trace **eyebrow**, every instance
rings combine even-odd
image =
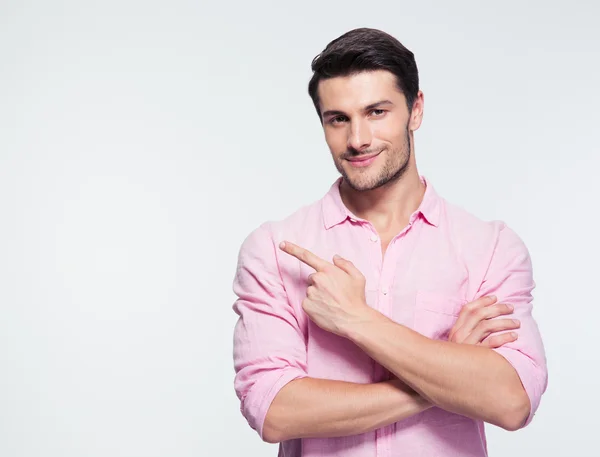
[[[364,107],[363,111],[368,111],[383,105],[393,105],[393,102],[389,100],[383,100],[370,104],[365,107]],[[333,115],[345,115],[347,114],[342,111],[338,110],[328,110],[324,112],[323,111],[322,116],[324,118]]]

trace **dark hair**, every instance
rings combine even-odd
[[[418,70],[413,53],[392,36],[380,30],[368,28],[357,28],[346,33],[330,42],[322,52],[313,59],[311,66],[313,75],[308,85],[308,91],[321,120],[317,90],[320,80],[343,76],[348,76],[365,71],[384,70],[391,71],[396,77],[397,87],[405,96],[409,112],[411,112],[413,103],[419,90]]]

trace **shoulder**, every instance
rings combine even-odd
[[[264,250],[273,249],[275,253],[278,243],[284,240],[298,240],[310,233],[318,230],[323,227],[322,208],[322,199],[309,203],[299,208],[280,219],[273,219],[265,221],[253,229],[246,237],[242,243],[240,250],[240,254],[253,252],[257,254],[268,255]]]
[[[307,204],[294,211],[283,218],[278,220],[272,220],[267,223],[275,240],[280,241],[284,239],[296,240],[300,239],[309,234],[323,229],[323,211],[322,204],[323,198],[308,204]]]
[[[446,225],[450,235],[461,247],[463,251],[472,252],[475,254],[484,254],[490,250],[494,250],[499,243],[505,245],[518,245],[524,248],[525,246],[518,234],[502,220],[483,220],[460,206],[442,199],[441,218]]]
[[[443,200],[441,212],[441,220],[462,261],[466,265],[475,286],[483,280],[490,270],[505,269],[510,265],[520,265],[527,270],[531,270],[531,263],[528,249],[519,235],[502,220],[483,220],[458,205]]]

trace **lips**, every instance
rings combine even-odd
[[[369,166],[372,162],[374,162],[376,158],[381,152],[378,153],[373,155],[354,157],[347,159],[353,167],[365,167]]]
[[[375,157],[380,154],[378,153],[375,154],[366,156],[362,156],[349,158],[346,160],[349,160],[351,162],[363,162]]]

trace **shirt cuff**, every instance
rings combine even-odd
[[[271,372],[262,374],[261,378],[255,383],[246,396],[242,404],[242,413],[246,418],[251,427],[256,430],[264,442],[264,422],[268,411],[275,397],[284,386],[295,379],[303,378],[308,376],[304,371],[294,368],[287,368],[283,370],[274,370]]]
[[[529,357],[518,350],[504,347],[500,347],[493,349],[498,353],[504,357],[513,367],[516,371],[527,394],[530,402],[530,411],[526,421],[521,427],[527,426],[531,421],[538,408],[543,391],[545,387],[544,385],[542,369]]]

